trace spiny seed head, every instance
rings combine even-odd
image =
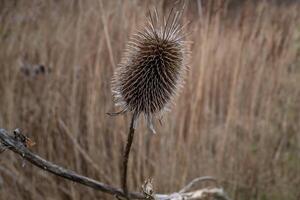
[[[153,16],[150,14],[147,25],[135,35],[131,40],[119,66],[115,71],[112,80],[112,91],[116,105],[121,106],[123,112],[129,111],[133,112],[135,123],[141,113],[143,113],[148,123],[149,128],[155,133],[152,122],[153,116],[160,116],[167,108],[171,104],[173,99],[182,83],[186,69],[186,56],[187,56],[184,38],[182,31],[182,26],[179,21],[181,13],[171,11],[166,21],[160,22],[157,13]]]

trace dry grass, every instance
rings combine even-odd
[[[192,53],[187,83],[172,112],[165,115],[163,126],[157,128],[158,134],[154,136],[145,128],[144,123],[138,127],[129,164],[129,184],[131,189],[138,190],[146,178],[153,177],[157,192],[169,192],[177,190],[194,177],[205,175],[211,175],[219,178],[233,199],[300,199],[300,91],[299,46],[299,5],[294,4],[277,6],[271,3],[242,6],[238,8],[218,9],[218,5],[206,5],[200,19],[196,2],[190,2],[182,21],[193,20],[189,28]],[[161,11],[167,7],[166,3],[142,1],[103,1],[99,0],[81,1],[35,1],[3,1],[0,10],[0,127],[8,129],[23,128],[38,144],[31,150],[52,161],[107,183],[120,185],[120,166],[122,151],[128,128],[129,116],[110,118],[104,113],[114,110],[110,89],[110,79],[128,39],[138,26],[143,24],[148,7],[154,5]],[[0,155],[0,176],[5,182],[0,188],[0,199],[12,200],[19,199],[72,199],[76,200],[105,199],[103,194],[63,180],[43,172],[28,164],[22,168],[22,160],[11,153],[6,152]],[[35,64],[45,64],[47,73],[27,76],[21,68]]]

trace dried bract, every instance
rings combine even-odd
[[[167,110],[178,90],[182,84],[187,66],[186,65],[186,58],[187,54],[182,27],[180,21],[181,12],[173,12],[171,11],[167,19],[160,22],[157,12],[149,16],[147,25],[133,37],[130,42],[120,65],[116,70],[112,79],[112,91],[116,105],[121,106],[122,111],[119,113],[132,112],[135,118],[135,125],[140,114],[144,114],[150,129],[155,133],[153,125],[153,117],[160,117],[163,112]]]

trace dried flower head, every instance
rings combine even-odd
[[[124,113],[128,111],[133,113],[135,123],[134,127],[139,116],[143,113],[147,121],[149,128],[155,133],[153,126],[153,117],[161,116],[171,103],[179,88],[182,85],[186,68],[186,56],[187,56],[182,26],[179,21],[182,12],[173,12],[171,11],[167,19],[160,22],[157,12],[149,16],[146,26],[136,34],[134,36],[129,43],[128,47],[119,66],[114,73],[112,80],[112,91],[116,105],[121,106],[122,111],[118,113]]]

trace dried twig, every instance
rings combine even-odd
[[[12,151],[20,155],[25,159],[34,165],[44,170],[53,174],[61,177],[81,184],[103,192],[116,196],[128,198],[133,199],[149,199],[149,196],[141,193],[135,192],[128,192],[128,195],[125,194],[122,189],[114,187],[79,174],[75,172],[62,167],[46,160],[33,153],[26,147],[26,143],[11,135],[4,129],[0,129],[0,144],[4,145],[7,149]],[[205,199],[209,196],[219,200],[230,200],[225,193],[222,188],[206,188],[194,191],[188,192],[183,192],[190,189],[196,182],[210,180],[215,180],[211,177],[200,177],[195,179],[181,190],[180,192],[176,192],[171,194],[156,194],[152,195],[155,200],[180,200]],[[19,133],[21,137],[23,133]]]
[[[95,180],[78,174],[70,170],[64,168],[58,165],[52,163],[42,158],[28,150],[21,141],[16,140],[13,136],[10,136],[6,130],[0,128],[0,140],[4,145],[9,147],[8,149],[22,156],[22,157],[36,166],[51,173],[64,178],[87,186],[110,194],[125,197],[124,193],[121,189],[99,182]],[[133,199],[143,199],[144,195],[137,193],[128,193],[128,196]]]
[[[60,126],[63,130],[63,134],[64,132],[72,142],[75,147],[83,157],[91,166],[92,167],[98,171],[96,172],[99,172],[106,182],[110,182],[110,179],[108,178],[106,173],[101,169],[100,168],[88,154],[80,145],[76,139],[72,136],[72,134],[66,125],[63,121],[64,120],[59,119],[58,122]]]
[[[205,181],[211,181],[215,183],[217,183],[217,180],[213,177],[207,176],[203,176],[205,177],[199,177],[194,179],[187,185],[179,191],[179,193],[183,193],[188,191],[189,190],[197,183]]]
[[[203,188],[205,189],[197,190],[192,192],[186,193],[174,193],[166,195],[155,195],[155,199],[164,200],[205,200],[209,199],[220,200],[230,200],[230,199],[226,194],[222,188]]]

